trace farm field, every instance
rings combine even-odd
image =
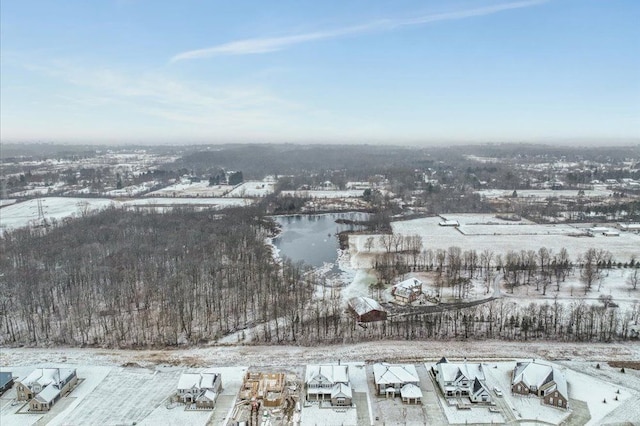
[[[573,261],[589,248],[609,250],[616,261],[627,262],[633,256],[640,257],[640,234],[620,231],[618,236],[606,236],[601,233],[593,233],[593,237],[575,236],[571,234],[584,234],[589,226],[582,224],[577,225],[565,224],[561,225],[535,224],[528,221],[514,222],[498,219],[490,215],[459,214],[392,222],[393,234],[407,235],[420,235],[424,249],[438,250],[456,246],[464,250],[475,250],[479,252],[486,250],[504,254],[508,251],[532,250],[536,251],[542,247],[558,252],[562,248],[566,248]],[[370,235],[350,235],[349,240],[352,266],[357,269],[371,269],[374,255],[386,251],[380,243],[378,236],[374,236],[374,244],[370,250],[364,247]],[[443,219],[456,220],[460,223],[460,227],[439,226]],[[607,228],[615,228],[615,224],[610,224]]]

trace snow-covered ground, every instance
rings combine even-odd
[[[152,197],[221,197],[225,195],[234,188],[232,185],[209,185],[208,181],[204,181],[191,183],[187,181],[174,184],[145,195]]]
[[[275,183],[271,181],[247,181],[234,188],[234,189],[225,195],[228,197],[264,197],[274,192],[275,187]]]
[[[286,195],[299,197],[318,198],[347,198],[362,197],[364,190],[310,190],[288,191],[282,191],[281,195],[285,196]]]
[[[544,199],[554,197],[573,197],[577,198],[579,190],[560,190],[543,189],[539,190],[516,190],[518,198],[537,198]],[[514,190],[496,189],[495,189],[477,191],[476,193],[484,197],[490,198],[511,197]],[[584,197],[609,197],[614,192],[602,186],[594,188],[593,190],[584,190]]]
[[[101,198],[47,197],[20,202],[3,207],[0,216],[0,230],[17,228],[36,225],[41,225],[38,202],[41,203],[43,216],[46,220],[70,218],[98,211],[108,207],[140,207],[151,208],[162,211],[167,208],[178,206],[192,206],[216,209],[235,206],[244,206],[254,203],[254,199],[230,198],[142,198],[123,201]]]
[[[61,220],[68,217],[76,217],[88,213],[103,209],[110,206],[115,205],[113,200],[100,198],[78,198],[56,197],[34,199],[10,205],[2,208],[0,215],[0,229],[13,229],[33,225],[40,225],[39,216],[39,202],[44,217],[48,220],[52,219]]]
[[[503,254],[510,250],[518,252],[522,250],[535,250],[545,247],[556,253],[562,248],[566,248],[573,261],[590,248],[609,250],[612,254],[615,261],[628,262],[633,256],[640,259],[640,234],[621,231],[619,236],[611,237],[594,233],[592,237],[577,237],[570,234],[585,234],[584,225],[560,225],[532,224],[528,222],[515,222],[503,221],[487,215],[462,215],[443,215],[447,220],[458,220],[460,224],[460,231],[456,227],[438,226],[443,217],[432,217],[392,222],[392,226],[394,234],[422,236],[423,250],[447,249],[453,245],[465,250],[474,249],[479,253],[486,249],[496,254]],[[386,251],[379,241],[379,235],[374,235],[374,246],[369,250],[364,247],[369,235],[356,234],[349,237],[352,266],[357,269],[372,267],[373,255]],[[480,231],[478,235],[467,235],[467,231],[472,234],[477,226]],[[517,232],[520,228],[524,232]]]

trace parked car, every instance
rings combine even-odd
[[[496,396],[501,397],[503,396],[503,394],[500,388],[496,387],[494,387],[493,390]]]

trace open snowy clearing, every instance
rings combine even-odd
[[[603,344],[531,343],[527,345],[508,342],[446,342],[446,349],[441,342],[413,342],[397,341],[311,348],[284,346],[265,347],[253,346],[196,348],[176,350],[34,349],[21,348],[3,349],[0,355],[1,371],[12,371],[14,376],[26,376],[33,368],[47,366],[76,367],[81,380],[72,393],[57,403],[49,414],[16,414],[20,406],[11,404],[15,398],[15,389],[5,393],[0,402],[1,424],[5,425],[60,424],[208,424],[225,424],[229,419],[246,367],[227,366],[241,360],[247,365],[275,367],[276,363],[302,372],[306,364],[342,361],[350,365],[350,376],[357,407],[340,411],[339,424],[381,424],[384,418],[389,425],[392,415],[397,422],[405,420],[437,425],[446,424],[445,418],[454,423],[500,422],[514,419],[519,422],[536,421],[558,424],[575,412],[545,406],[536,398],[515,396],[510,393],[511,372],[517,360],[539,359],[544,354],[573,360],[556,362],[567,377],[571,402],[581,416],[586,405],[590,425],[608,424],[612,418],[618,421],[633,421],[639,419],[640,372],[629,369],[624,373],[607,365],[605,361],[639,359],[640,345],[615,343],[608,345]],[[449,406],[425,371],[443,354],[452,360],[475,359],[484,362],[488,388],[499,386],[505,395],[497,401],[498,413],[491,413],[486,406],[475,406],[470,410],[459,410]],[[424,397],[423,406],[406,406],[396,401],[378,397],[374,394],[370,364],[382,360],[397,362],[407,361],[417,365]],[[222,374],[223,391],[214,411],[189,411],[170,401],[181,373],[203,371],[202,367]],[[336,418],[332,410],[303,405],[302,424],[328,424]],[[376,413],[385,413],[377,422]],[[198,370],[193,364],[203,365]]]
[[[545,247],[556,253],[565,247],[574,261],[589,248],[602,249],[610,251],[615,261],[627,262],[633,257],[640,258],[640,235],[630,232],[620,231],[619,236],[607,236],[595,232],[592,237],[580,236],[572,236],[572,234],[585,234],[586,230],[584,225],[560,225],[532,224],[528,222],[515,222],[503,221],[487,215],[444,215],[446,220],[458,220],[460,227],[440,226],[439,223],[443,221],[443,217],[432,217],[392,222],[393,234],[408,235],[418,235],[422,238],[423,250],[447,249],[453,246],[459,247],[463,250],[475,250],[479,253],[486,249],[500,255],[508,251],[535,250]],[[353,267],[357,269],[368,269],[372,267],[375,254],[386,252],[379,240],[380,235],[356,235],[349,236],[349,247]],[[373,237],[373,245],[370,250],[364,247],[369,237]]]
[[[297,191],[282,191],[281,194],[283,196],[293,196],[305,198],[349,198],[362,197],[364,190],[299,190]]]
[[[39,203],[42,208],[42,214],[47,221],[54,219],[60,221],[66,218],[72,218],[99,211],[109,207],[124,208],[144,208],[162,211],[167,208],[182,206],[187,206],[211,209],[218,209],[227,207],[244,206],[251,204],[255,200],[238,198],[144,198],[124,200],[97,198],[47,197],[20,202],[3,207],[0,213],[0,229],[14,229],[29,226],[41,225]]]
[[[236,187],[225,196],[230,197],[238,197],[242,198],[247,197],[264,197],[274,192],[275,186],[275,182],[261,181],[247,181]]]
[[[562,197],[567,198],[573,197],[578,198],[578,194],[579,190],[560,190],[543,189],[539,190],[516,190],[518,198],[539,198],[541,199]],[[511,197],[514,191],[513,190],[499,189],[489,189],[475,192],[483,197],[492,198]],[[583,190],[584,194],[583,196],[587,198],[594,197],[608,197],[612,195],[613,191],[607,189],[603,186],[599,186],[592,189],[587,189]]]
[[[234,188],[232,185],[214,185],[210,186],[208,181],[194,182],[192,183],[187,181],[174,184],[147,194],[145,196],[154,197],[221,197],[225,195]]]

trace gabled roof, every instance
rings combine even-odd
[[[348,304],[358,315],[362,315],[372,311],[384,311],[383,307],[379,303],[373,299],[366,297],[360,297],[362,296],[349,299]]]
[[[415,383],[419,382],[418,374],[414,366],[409,364],[403,365],[398,364],[394,365],[386,363],[378,363],[373,365],[374,379],[375,383],[378,385],[402,383]]]
[[[191,389],[213,389],[219,374],[215,373],[183,373],[180,377],[177,388],[178,389],[186,390]]]
[[[556,389],[566,398],[568,397],[566,379],[562,373],[556,368],[550,365],[543,364],[533,361],[535,362],[518,362],[514,370],[512,382],[512,385],[522,382],[529,388],[535,386],[539,389],[545,385],[553,382],[556,386]]]
[[[352,398],[352,391],[350,386],[346,384],[342,383],[337,383],[332,389],[331,394],[331,398],[343,397],[346,398]]]
[[[348,366],[344,365],[307,365],[305,384],[323,384],[348,383],[349,381]]]
[[[50,403],[60,394],[60,390],[52,383],[44,388],[44,389],[35,396],[35,400],[40,403]]]
[[[461,363],[452,363],[448,362],[440,362],[435,365],[440,372],[442,380],[452,382],[462,377],[471,381],[477,378],[480,380],[484,381],[485,379],[484,371],[480,363],[469,363],[465,362]]]
[[[217,398],[217,393],[213,391],[209,390],[207,390],[204,392],[196,398],[196,401],[208,401],[215,402]]]
[[[400,289],[412,290],[414,287],[421,286],[423,283],[419,280],[415,278],[410,278],[408,279],[403,281],[399,283],[394,285],[393,288]]]
[[[66,368],[41,368],[33,371],[23,379],[19,379],[18,381],[28,387],[31,388],[37,384],[43,388],[52,383],[58,383],[75,374],[75,370]]]

